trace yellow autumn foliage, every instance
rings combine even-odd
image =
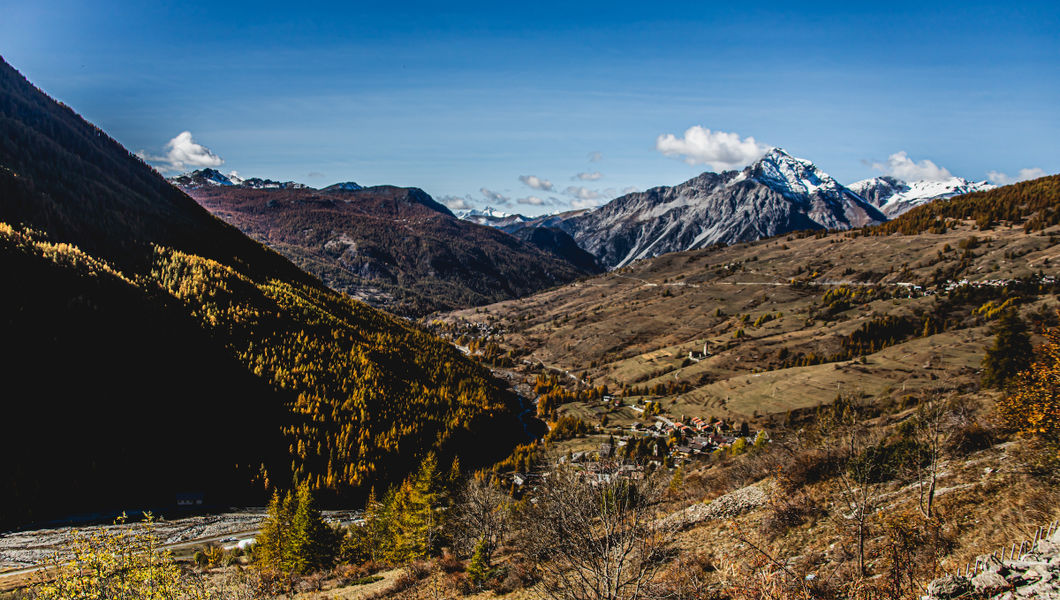
[[[1060,327],[1055,327],[1046,332],[1046,342],[1036,350],[1034,363],[1019,375],[1015,391],[1000,400],[997,405],[997,411],[1003,422],[1012,429],[1026,435],[1030,435],[1051,443],[1060,442]]]

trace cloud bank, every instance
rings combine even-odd
[[[554,188],[553,184],[549,181],[533,175],[523,175],[518,178],[521,182],[534,189],[550,191]]]
[[[525,198],[520,198],[515,201],[519,204],[535,206],[543,206],[549,204],[548,201],[539,197],[531,195]]]
[[[170,171],[182,171],[198,168],[215,168],[220,166],[224,163],[223,159],[204,146],[195,142],[190,131],[183,131],[166,143],[165,147],[166,153],[160,156],[149,155],[143,150],[136,153],[137,156],[163,170]]]
[[[438,199],[441,203],[451,210],[467,210],[473,208],[473,206],[469,199],[465,197],[455,196],[444,196]]]
[[[595,200],[603,197],[599,191],[593,190],[580,186],[569,186],[564,190],[564,194],[580,200]]]
[[[920,180],[939,181],[948,179],[954,176],[945,168],[940,166],[929,160],[925,159],[918,162],[910,159],[905,151],[899,151],[889,156],[885,163],[875,162],[871,164],[872,168],[906,181],[916,181]]]
[[[726,170],[745,166],[761,158],[771,147],[758,142],[752,137],[741,138],[737,133],[713,131],[697,125],[690,128],[680,138],[672,134],[659,135],[656,141],[656,149],[668,157],[681,157],[688,165],[705,164],[717,171]]]
[[[987,174],[990,181],[996,184],[1005,185],[1042,177],[1047,174],[1043,169],[1036,167],[1020,169],[1016,176],[1010,176],[1005,173],[997,171],[991,171]]]
[[[480,189],[480,193],[486,198],[487,202],[497,205],[509,205],[511,198],[493,190],[484,187]]]
[[[604,175],[598,171],[592,172],[581,172],[575,175],[571,180],[591,181],[595,181],[601,179]]]

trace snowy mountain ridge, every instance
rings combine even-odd
[[[295,181],[287,181],[283,182],[269,179],[257,178],[242,178],[234,171],[226,175],[213,168],[204,168],[175,176],[166,179],[171,183],[179,187],[194,188],[210,186],[229,187],[239,187],[253,189],[314,189],[309,186]],[[358,190],[363,188],[354,182],[345,182],[335,184],[323,189],[330,190]]]
[[[883,222],[887,219],[879,210],[806,159],[796,158],[779,148],[773,148],[757,161],[741,171],[707,172],[676,186],[655,188],[622,196],[591,211],[574,211],[532,219],[508,231],[516,231],[522,227],[555,227],[570,234],[580,246],[591,253],[607,268],[619,268],[633,261],[666,253],[755,240],[798,230],[815,229],[846,229]]]
[[[978,191],[985,191],[998,187],[985,181],[975,182],[959,177],[952,177],[942,180],[924,180],[907,182],[888,175],[859,181],[852,184],[848,187],[867,201],[880,209],[889,219],[894,218],[913,208],[932,201]]]
[[[531,220],[520,214],[513,214],[504,212],[489,206],[482,209],[471,209],[459,211],[455,213],[458,218],[481,225],[491,226],[502,229],[521,224]]]

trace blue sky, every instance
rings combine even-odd
[[[766,146],[778,146],[812,161],[844,183],[888,172],[939,174],[1003,181],[1060,170],[1060,14],[1057,3],[777,3],[583,2],[577,3],[255,2],[251,3],[0,0],[0,54],[45,91],[74,108],[134,151],[142,151],[164,168],[168,142],[186,130],[198,146],[185,144],[186,168],[224,160],[218,169],[321,186],[340,181],[417,186],[455,206],[504,203],[506,210],[535,214],[602,202],[628,189],[677,184],[705,170],[736,167]]]

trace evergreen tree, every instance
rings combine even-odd
[[[487,543],[485,539],[480,539],[475,549],[466,569],[469,581],[479,589],[489,577],[490,567],[486,549]]]
[[[1030,365],[1033,352],[1026,326],[1015,310],[1009,309],[1001,315],[996,328],[996,336],[992,345],[987,348],[983,361],[982,386],[999,389],[1005,387],[1018,373],[1027,369]]]
[[[306,481],[298,486],[296,494],[296,508],[291,520],[290,544],[291,548],[291,572],[299,574],[324,568],[330,562],[333,552],[330,546],[331,531],[323,519],[322,515],[315,505],[313,495]]]
[[[255,558],[260,569],[287,574],[301,574],[324,568],[331,560],[334,553],[333,535],[315,504],[308,482],[302,482],[295,492],[288,491],[282,497],[278,491],[273,494],[255,546]]]
[[[370,493],[367,509],[365,528],[368,546],[368,551],[372,560],[379,562],[392,560],[395,545],[394,534],[394,507],[396,503],[396,491],[393,487],[386,493],[381,501],[376,500],[374,487]]]
[[[458,456],[454,456],[448,475],[448,485],[454,485],[460,481],[461,477],[461,470],[459,458]]]
[[[391,561],[401,563],[411,562],[427,556],[433,546],[436,523],[435,509],[441,501],[442,489],[437,467],[437,459],[433,453],[429,453],[423,461],[417,474],[403,483],[395,495],[393,504],[394,546]]]
[[[287,511],[289,504],[286,500],[291,499],[288,493],[286,499],[282,498],[279,491],[275,491],[268,505],[266,517],[262,524],[260,532],[256,539],[255,550],[255,556],[259,568],[266,570],[284,571],[288,553],[287,549],[289,545],[290,518],[291,514]]]

